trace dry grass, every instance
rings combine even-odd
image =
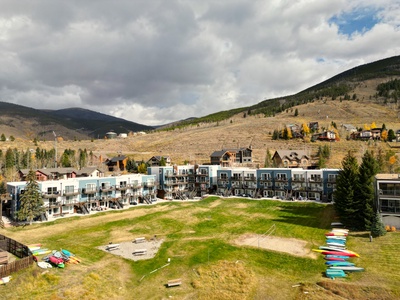
[[[194,289],[194,294],[197,299],[208,299],[212,300],[227,299],[227,300],[234,299],[251,299],[257,284],[257,279],[254,273],[242,262],[219,261],[217,263],[199,267],[196,271],[199,276],[193,280],[192,285]]]
[[[253,150],[254,161],[263,167],[267,148],[271,151],[282,149],[302,149],[314,154],[323,142],[312,143],[301,140],[271,140],[272,134],[275,129],[282,129],[288,124],[301,124],[313,121],[319,122],[320,127],[329,128],[332,121],[337,124],[341,140],[330,145],[334,157],[327,162],[328,167],[340,167],[340,162],[349,149],[355,152],[357,156],[361,156],[363,150],[381,147],[385,150],[390,149],[386,143],[370,144],[354,141],[346,141],[347,132],[339,125],[350,124],[359,127],[375,122],[379,128],[384,123],[388,129],[398,130],[400,126],[396,108],[391,105],[385,106],[371,103],[368,96],[378,81],[366,83],[357,87],[356,92],[360,97],[359,101],[320,100],[296,107],[273,117],[265,117],[260,115],[244,117],[240,114],[228,120],[216,123],[206,123],[172,131],[155,132],[145,135],[129,137],[125,139],[105,140],[58,141],[58,153],[62,153],[66,149],[85,149],[98,157],[106,158],[121,153],[146,162],[152,155],[169,155],[174,163],[181,164],[186,160],[192,163],[208,163],[213,151],[229,148],[252,146]],[[0,143],[0,148],[4,151],[10,147],[23,150],[36,148],[32,141],[25,139]],[[38,147],[46,149],[54,148],[54,141],[39,142]],[[294,118],[294,111],[297,107],[299,115]],[[95,166],[100,161],[94,161]]]

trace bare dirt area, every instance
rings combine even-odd
[[[247,234],[239,237],[238,239],[234,240],[234,244],[238,245],[242,245],[256,247],[274,251],[287,253],[296,256],[307,257],[315,259],[317,258],[317,255],[307,248],[307,242],[305,241],[293,238],[287,238],[272,236],[265,236],[254,234]]]
[[[124,258],[136,261],[140,260],[144,260],[153,258],[157,253],[163,241],[162,239],[152,238],[150,240],[146,240],[142,242],[135,242],[135,240],[130,241],[126,242],[119,242],[118,247],[112,248],[108,250],[109,245],[104,245],[97,248],[104,251],[114,255],[121,256]]]

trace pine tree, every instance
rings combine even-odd
[[[349,150],[342,162],[342,168],[339,172],[337,179],[337,187],[334,193],[334,206],[335,210],[339,217],[342,223],[346,226],[350,228],[354,228],[357,224],[354,220],[354,215],[357,211],[357,208],[354,203],[355,188],[357,184],[358,178],[358,164],[356,159]]]
[[[374,206],[374,176],[377,174],[378,168],[377,162],[372,152],[366,151],[362,159],[362,162],[359,168],[359,173],[354,202],[358,207],[358,211],[355,217],[357,220],[358,225],[356,227],[361,230],[370,230],[374,215],[373,204]]]
[[[373,221],[371,225],[371,235],[375,237],[377,237],[385,235],[387,232],[383,223],[377,211],[374,214]]]
[[[41,215],[45,211],[43,199],[42,199],[39,186],[36,180],[35,172],[31,169],[28,174],[26,178],[27,182],[24,193],[21,196],[20,204],[20,208],[17,214],[17,218],[21,221],[26,219],[31,225],[34,218]]]

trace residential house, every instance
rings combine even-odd
[[[148,165],[151,166],[160,166],[160,164],[163,160],[164,162],[166,167],[171,165],[171,158],[168,156],[152,156],[147,162]]]
[[[356,132],[357,132],[357,128],[351,124],[343,124],[340,126],[344,127],[345,130],[351,133]]]
[[[369,130],[371,131],[372,139],[376,140],[380,140],[381,136],[382,128],[376,128]]]
[[[277,150],[272,157],[272,160],[275,166],[279,167],[288,168],[305,168],[305,169],[309,168],[313,166],[311,158],[307,151],[301,150]]]
[[[400,129],[395,131],[397,132],[395,133],[396,135],[396,142],[400,142]]]
[[[221,165],[222,167],[226,167],[243,164],[252,162],[252,148],[250,147],[245,147],[247,148],[229,149],[225,149],[218,151],[213,152],[210,157],[211,163],[213,165]]]
[[[112,159],[108,159],[104,162],[107,166],[109,171],[125,171],[126,164],[128,159],[129,158],[123,155],[118,155],[120,156],[113,157]]]
[[[336,141],[336,135],[334,131],[324,131],[324,132],[313,134],[311,140],[314,141],[318,140],[321,141],[328,141],[333,142],[331,141]]]

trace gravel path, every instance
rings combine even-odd
[[[157,253],[163,241],[162,239],[152,238],[152,239],[141,242],[136,243],[135,240],[127,242],[123,242],[119,243],[119,247],[111,249],[112,250],[107,250],[108,245],[104,245],[97,248],[106,252],[129,259],[136,261],[139,260],[143,260],[153,258]]]

